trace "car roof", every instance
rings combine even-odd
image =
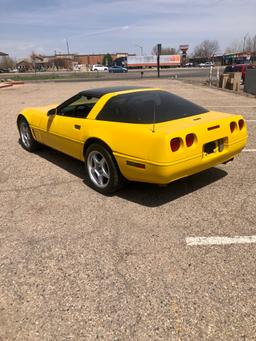
[[[116,86],[114,87],[106,87],[100,88],[90,89],[83,91],[80,92],[81,95],[95,97],[99,98],[103,96],[104,95],[112,93],[130,90],[149,89],[145,87],[131,86]]]

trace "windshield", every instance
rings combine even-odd
[[[97,117],[97,120],[113,121],[117,122],[136,123],[159,123],[196,115],[208,112],[208,110],[182,98],[173,94],[159,90],[154,91],[141,91],[141,92],[118,95],[110,99],[103,108]]]

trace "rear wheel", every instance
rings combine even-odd
[[[28,151],[31,152],[33,152],[38,149],[39,145],[39,143],[35,140],[33,136],[30,128],[28,123],[25,118],[21,118],[20,120],[19,118],[18,126],[20,135],[20,139],[22,147]]]
[[[88,185],[97,191],[103,194],[110,194],[118,190],[122,186],[123,182],[122,176],[119,170],[115,160],[112,154],[108,149],[103,146],[99,144],[94,143],[88,147],[85,153],[85,180]]]

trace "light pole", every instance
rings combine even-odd
[[[143,47],[139,45],[135,44],[135,46],[139,47],[141,50],[141,56],[143,56]]]

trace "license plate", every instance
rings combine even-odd
[[[224,139],[220,139],[218,140],[209,142],[204,145],[203,148],[204,155],[207,156],[207,155],[219,152],[222,152],[224,148]]]

